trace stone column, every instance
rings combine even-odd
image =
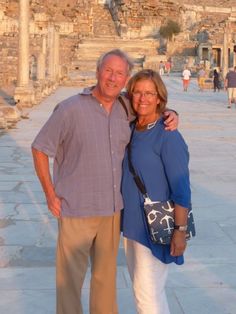
[[[38,55],[37,62],[37,80],[44,80],[45,78],[45,56],[42,52]]]
[[[48,76],[49,80],[53,81],[54,83],[55,79],[55,29],[53,25],[50,25],[48,29],[48,45],[49,49],[48,62]]]
[[[223,77],[225,78],[226,75],[228,71],[228,60],[229,62],[228,57],[228,23],[227,23],[225,28],[224,30],[223,47]]]
[[[56,81],[58,81],[60,76],[60,64],[59,57],[60,45],[60,41],[59,28],[55,29],[54,40],[54,65],[55,77]]]
[[[46,40],[45,36],[43,36],[42,41],[42,49],[40,53],[39,54],[37,62],[37,80],[45,80],[46,70]]]
[[[16,102],[21,107],[31,107],[34,102],[34,94],[32,86],[30,86],[29,77],[29,0],[20,0],[19,5],[20,12],[19,13],[19,43],[18,66],[18,71],[17,86],[15,92],[14,98]]]

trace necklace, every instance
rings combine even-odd
[[[139,125],[137,121],[136,125],[136,129],[140,131],[152,129],[155,125],[156,125],[157,121],[156,119],[155,121],[144,125]]]

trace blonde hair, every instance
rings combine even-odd
[[[161,113],[165,111],[168,97],[168,93],[165,85],[160,76],[157,72],[150,69],[145,69],[147,70],[142,70],[136,73],[129,81],[127,85],[127,90],[129,98],[132,104],[132,94],[134,90],[135,86],[138,81],[145,80],[149,80],[153,82],[155,86],[158,98],[160,99],[160,103],[159,104],[158,109]]]

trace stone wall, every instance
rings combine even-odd
[[[74,53],[81,39],[96,36],[96,34],[102,34],[111,32],[112,36],[116,34],[115,27],[111,22],[106,20],[106,16],[103,11],[102,6],[97,0],[67,0],[63,1],[53,0],[44,1],[38,0],[32,0],[30,3],[30,33],[31,37],[30,44],[30,57],[33,56],[37,58],[42,49],[42,37],[48,35],[48,26],[53,25],[59,29],[60,37],[60,63],[63,68],[70,69]],[[0,1],[0,86],[10,82],[14,83],[17,78],[17,60],[18,38],[18,30],[19,0],[10,0]]]
[[[8,85],[15,81],[16,79],[16,74],[18,55],[18,47],[17,40],[18,42],[18,37],[16,33],[8,33],[0,35],[0,85]]]
[[[48,34],[48,27],[52,24],[59,28],[60,36],[60,64],[68,68],[69,68],[75,47],[78,43],[79,34],[78,29],[83,30],[86,35],[89,28],[82,28],[83,22],[79,27],[78,23],[72,23],[68,16],[66,19],[63,13],[53,15],[53,10],[48,10],[48,14],[44,11],[48,8],[41,4],[41,1],[32,1],[32,7],[30,27],[30,59],[33,63],[33,58],[37,59],[42,49],[42,38]],[[2,1],[0,4],[0,86],[11,84],[9,83],[15,84],[17,77],[18,47],[18,22],[17,18],[19,13],[18,1]],[[71,12],[75,15],[77,13]],[[60,11],[58,7],[58,12]]]
[[[111,33],[112,27],[112,21],[108,22],[108,17],[102,13],[102,7],[109,3],[109,7],[117,30],[120,36],[125,39],[129,38],[134,39],[138,38],[153,37],[160,41],[160,53],[166,52],[171,55],[193,55],[196,51],[197,44],[208,40],[214,44],[222,43],[224,24],[231,14],[236,14],[236,7],[235,0],[222,1],[218,0],[209,0],[206,7],[205,1],[197,1],[198,5],[195,5],[196,1],[174,1],[166,0],[162,1],[154,0],[111,0],[107,1],[99,0],[63,0],[65,1],[53,0],[44,1],[38,0],[31,0],[30,12],[31,16],[30,31],[31,36],[30,45],[30,56],[37,58],[42,49],[42,37],[47,35],[49,26],[54,25],[59,29],[60,37],[60,65],[65,69],[69,70],[76,50],[81,39],[102,35],[102,36],[109,35],[115,36],[115,28]],[[19,0],[0,0],[0,85],[4,85],[10,82],[15,82],[17,78],[17,65]],[[181,26],[182,32],[177,36],[173,38],[173,42],[166,43],[159,38],[159,27],[169,19],[177,21]]]
[[[191,31],[192,37],[195,36],[197,31],[202,28],[211,28],[220,23],[225,21],[232,13],[236,12],[236,5],[235,0],[227,2],[226,6],[222,7],[215,6],[218,2],[220,6],[221,1],[208,1],[208,6],[204,5],[194,5],[195,1],[170,1],[140,0],[133,1],[125,0],[110,0],[110,4],[109,4],[112,15],[119,31],[120,36],[126,38],[138,38],[147,37],[155,35],[158,35],[160,27],[164,23],[169,19],[171,19],[179,23],[183,33]],[[198,4],[203,4],[203,1],[198,2]],[[231,7],[234,3],[235,7]],[[214,6],[210,6],[211,3]]]
[[[160,43],[159,53],[164,53],[170,56],[175,55],[192,56],[196,55],[198,43],[209,42],[213,45],[219,44],[223,45],[223,37],[225,25],[225,21],[229,19],[236,21],[236,1],[207,1],[207,7],[203,1],[199,1],[197,6],[195,1],[176,1],[138,0],[134,1],[124,0],[110,0],[110,9],[118,30],[121,37],[126,38],[138,38],[153,37],[158,39]],[[160,27],[169,19],[176,21],[181,26],[181,32],[176,36],[174,36],[171,43],[161,38],[159,34]],[[231,31],[232,41],[234,41],[234,35]]]
[[[179,5],[176,5],[175,2],[170,1],[140,0],[133,1],[125,0],[111,0],[109,5],[112,13],[113,19],[117,26],[120,36],[126,38],[136,38],[151,37],[156,35],[162,23],[168,18],[175,20],[177,15],[177,22],[179,15]]]

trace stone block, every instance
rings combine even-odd
[[[14,123],[20,120],[20,113],[16,106],[1,106],[0,108],[0,112],[1,112],[4,118],[7,122]]]
[[[7,122],[4,118],[3,115],[2,117],[0,112],[0,129],[6,129],[7,127]]]

